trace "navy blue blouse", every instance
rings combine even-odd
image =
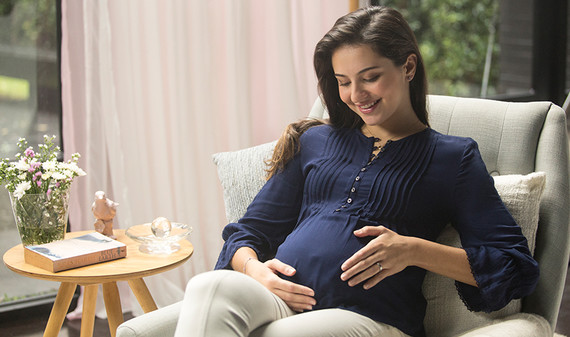
[[[280,276],[313,289],[317,303],[314,308],[344,308],[396,327],[408,335],[424,336],[423,321],[426,305],[422,292],[425,270],[417,267],[408,267],[401,272],[387,278],[371,289],[365,290],[360,286],[350,287],[340,279],[341,264],[370,240],[355,237],[353,230],[368,225],[383,225],[400,234],[434,241],[447,223],[451,223],[459,233],[478,287],[456,282],[460,295],[470,310],[487,312],[500,309],[512,299],[526,296],[534,290],[539,274],[537,263],[532,257],[521,230],[503,204],[481,158],[476,142],[472,139],[443,135],[429,128],[400,140],[389,143],[376,159],[369,163],[375,139],[363,135],[358,129],[340,129],[325,125],[311,128],[301,138],[301,150],[284,170],[270,179],[255,198],[242,219],[225,227],[223,234],[225,242],[215,269],[230,268],[230,261],[237,249],[244,246],[253,248],[262,262],[274,257],[298,270],[292,278]]]

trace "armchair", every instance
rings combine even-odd
[[[541,276],[535,292],[522,300],[514,301],[502,310],[489,314],[468,312],[461,303],[452,281],[428,272],[424,284],[424,293],[428,302],[427,314],[424,322],[428,336],[500,337],[511,336],[523,337],[552,336],[556,324],[564,287],[569,257],[570,184],[568,154],[568,143],[565,114],[561,108],[548,102],[513,103],[489,100],[432,95],[428,98],[431,128],[443,133],[471,137],[477,141],[488,170],[495,178],[495,184],[505,203],[518,222],[520,213],[528,213],[525,226],[521,225],[530,245],[534,247],[534,255],[540,266]],[[228,221],[235,221],[242,215],[249,203],[264,183],[263,159],[271,154],[274,142],[243,150],[216,154],[214,158],[223,189]],[[118,337],[137,336],[173,336],[182,303],[180,302],[130,320],[120,325],[117,331]],[[309,116],[319,118],[326,117],[326,112],[318,98]],[[457,235],[451,228],[442,234],[440,241],[455,244]]]

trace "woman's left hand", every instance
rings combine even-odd
[[[348,285],[352,287],[364,282],[364,289],[369,289],[377,284],[386,277],[398,273],[411,264],[409,260],[411,251],[410,240],[413,238],[400,235],[383,226],[367,226],[355,231],[354,235],[361,238],[371,236],[376,236],[367,245],[354,254],[342,264],[341,268],[343,272],[340,277],[344,281],[348,281]]]

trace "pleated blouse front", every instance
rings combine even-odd
[[[414,236],[434,241],[446,224],[451,223],[459,232],[479,288],[457,283],[460,294],[471,310],[496,311],[514,298],[522,297],[534,289],[538,276],[538,267],[531,255],[525,238],[500,199],[473,140],[443,135],[431,129],[389,143],[376,159],[369,163],[375,140],[364,136],[358,129],[340,129],[325,125],[311,128],[301,137],[301,151],[282,171],[267,182],[238,223],[230,224],[223,231],[224,244],[216,268],[230,268],[230,260],[238,248],[248,246],[255,250],[261,260],[276,258],[296,269],[296,275],[287,279],[314,289],[317,303],[314,309],[341,308],[357,312],[395,327],[412,336],[424,336],[423,321],[426,304],[420,288],[426,271],[417,267],[409,267],[387,278],[371,289],[365,291],[362,286],[350,287],[340,279],[342,263],[373,238],[358,238],[352,233],[360,227],[382,225],[402,235]]]

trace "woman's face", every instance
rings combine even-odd
[[[360,116],[367,125],[383,125],[387,126],[391,123],[396,123],[408,117],[410,113],[415,117],[411,104],[409,90],[409,76],[415,72],[415,55],[410,55],[406,64],[397,67],[391,60],[376,53],[368,45],[347,45],[339,48],[332,54],[332,65],[338,83],[340,98],[347,106]]]

